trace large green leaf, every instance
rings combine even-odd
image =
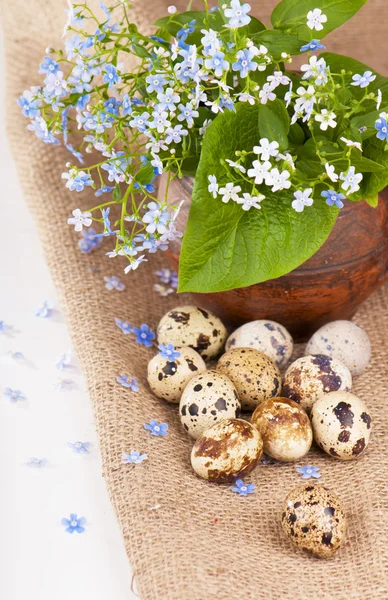
[[[290,118],[284,103],[277,99],[274,101],[261,107],[259,111],[259,129],[261,137],[269,139],[269,141],[277,141],[281,150],[286,150],[288,147],[288,135],[290,127]]]
[[[210,13],[206,16],[206,11],[188,11],[183,13],[164,17],[158,20],[155,24],[159,29],[159,34],[166,32],[171,36],[175,36],[179,30],[193,21],[194,32],[189,35],[187,39],[187,43],[194,44],[199,44],[202,37],[201,29],[205,29],[206,18],[208,19],[208,28],[218,31],[225,29],[226,24],[221,11]],[[266,29],[264,25],[257,19],[251,16],[251,21],[244,29],[247,35],[251,36]]]
[[[368,87],[368,92],[372,92],[376,93],[379,89],[382,91],[383,97],[388,94],[388,78],[381,75],[367,65],[356,60],[348,57],[333,53],[326,53],[326,52],[321,55],[330,67],[331,71],[335,73],[341,73],[342,69],[350,73],[345,78],[345,80],[349,85],[352,79],[352,74],[362,74],[368,70],[372,71],[376,76],[376,78]],[[350,87],[353,96],[358,99],[361,99],[364,95],[365,89],[355,86]]]
[[[279,277],[294,269],[313,255],[326,240],[336,220],[338,209],[328,206],[318,196],[313,206],[298,214],[291,207],[293,196],[290,192],[271,193],[266,191],[261,210],[253,209],[247,212],[234,202],[224,204],[219,197],[215,199],[208,191],[208,175],[215,175],[221,180],[224,169],[220,161],[227,158],[233,159],[237,150],[251,151],[261,137],[258,125],[260,107],[240,103],[235,113],[228,111],[217,116],[205,135],[201,157],[196,176],[192,203],[181,255],[179,278],[179,291],[213,292],[242,287]],[[242,191],[251,191],[249,186]]]
[[[355,117],[351,121],[351,128],[360,133],[363,140],[369,139],[371,137],[376,136],[377,132],[375,125],[376,121],[379,119],[379,115],[384,112],[388,112],[388,106],[385,106],[378,111],[375,111],[368,113]]]
[[[312,35],[321,39],[326,35],[343,24],[353,16],[368,0],[282,0],[275,8],[271,16],[272,25],[276,28],[295,35],[301,39],[311,39]],[[307,27],[307,13],[317,8],[321,9],[323,13],[327,16],[327,22],[323,24],[323,30],[319,31],[313,31]]]
[[[383,166],[382,170],[378,172],[372,172],[366,175],[362,181],[360,193],[365,201],[372,206],[377,206],[378,202],[378,195],[384,188],[388,186],[388,152],[384,151],[385,143],[380,140],[376,139],[368,141],[365,150],[367,157]]]
[[[301,54],[301,47],[308,42],[301,41],[301,39],[295,36],[276,29],[271,30],[266,30],[251,36],[256,45],[261,44],[268,48],[271,55],[280,57],[282,53],[286,52],[291,55],[297,55]]]

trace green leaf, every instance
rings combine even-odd
[[[330,66],[332,72],[339,73],[344,70],[350,73],[345,76],[345,81],[348,85],[348,88],[352,93],[355,98],[360,99],[364,96],[365,90],[357,86],[351,86],[350,83],[352,80],[352,74],[361,74],[368,70],[372,71],[376,75],[376,79],[368,86],[368,92],[372,92],[376,93],[380,89],[383,94],[388,94],[388,78],[381,75],[369,66],[354,59],[334,53],[324,53],[320,56],[325,59],[326,63]],[[376,103],[371,100],[372,105]]]
[[[311,208],[298,215],[291,207],[293,194],[288,192],[273,194],[265,189],[266,198],[262,203],[262,210],[243,211],[240,205],[233,202],[225,204],[218,198],[214,199],[208,190],[208,175],[216,175],[221,182],[226,172],[221,162],[227,158],[233,159],[237,150],[250,151],[263,134],[259,129],[259,107],[240,103],[235,113],[228,111],[218,115],[207,131],[204,139],[201,157],[195,180],[192,203],[180,260],[179,291],[214,292],[247,286],[282,276],[297,267],[313,255],[326,240],[336,220],[338,210],[328,206],[318,197]],[[251,191],[250,186],[242,182],[243,191]]]
[[[137,43],[132,43],[132,48],[134,53],[141,58],[151,58],[151,56],[147,49],[145,48],[141,45]]]
[[[259,112],[259,129],[261,137],[266,138],[270,141],[278,141],[281,150],[288,149],[288,134],[290,126],[290,118],[284,103],[277,99],[276,100],[266,105],[261,105]]]
[[[374,195],[369,197],[365,197],[364,199],[367,204],[372,207],[376,208],[378,205],[379,201],[379,197],[377,193]]]
[[[368,141],[365,149],[365,153],[368,158],[384,166],[380,172],[373,172],[365,176],[361,186],[360,195],[366,202],[372,206],[377,206],[378,200],[378,195],[384,188],[388,186],[388,152],[384,151],[385,143],[377,139]]]
[[[141,185],[145,185],[149,183],[153,180],[154,176],[154,170],[153,166],[149,163],[147,163],[139,169],[135,176],[135,181]]]
[[[121,202],[121,194],[120,185],[117,183],[114,189],[112,194],[113,198],[114,201],[118,203]]]
[[[352,130],[358,131],[361,134],[363,141],[377,135],[377,131],[375,127],[375,123],[379,118],[380,114],[384,112],[388,112],[388,106],[385,106],[378,111],[370,112],[354,118],[350,122]],[[366,126],[366,130],[361,132],[360,129],[365,128]]]
[[[320,39],[349,20],[368,0],[282,0],[275,8],[271,16],[271,22],[274,28],[286,31],[288,33],[296,35],[299,39],[310,39],[315,32]],[[313,31],[307,27],[307,13],[317,8],[321,9],[323,13],[327,16],[327,22],[323,24],[323,29],[317,32]]]
[[[271,30],[266,30],[252,36],[252,40],[257,44],[262,44],[267,47],[270,53],[274,56],[281,56],[282,53],[285,52],[291,55],[297,55],[301,54],[301,46],[307,43],[302,41],[297,37],[276,29]]]
[[[289,135],[289,139],[290,143],[296,146],[302,146],[305,142],[305,136],[304,132],[302,128],[298,123],[295,123],[290,126]]]
[[[188,24],[195,20],[194,28],[194,32],[190,34],[187,39],[187,43],[192,44],[199,44],[202,37],[201,29],[205,28],[206,11],[186,11],[188,12],[165,17],[156,21],[155,26],[159,27],[161,32],[166,32],[175,37],[178,31]],[[220,31],[227,26],[221,11],[217,11],[208,14],[208,27],[216,31]],[[250,23],[241,30],[249,36],[267,29],[258,19],[251,17]]]

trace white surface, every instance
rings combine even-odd
[[[0,334],[0,510],[1,518],[0,541],[0,599],[8,600],[132,600],[138,597],[130,592],[131,573],[118,526],[104,485],[91,407],[84,379],[77,366],[65,372],[63,376],[76,382],[76,389],[55,391],[53,384],[61,374],[56,368],[55,361],[71,347],[66,324],[57,309],[51,318],[43,319],[34,316],[34,311],[47,298],[57,307],[56,296],[33,223],[25,205],[5,137],[4,87],[2,88],[0,114],[0,167],[2,224],[0,239],[0,269],[1,275],[0,318],[17,330],[12,336]],[[87,518],[86,531],[81,534],[67,534],[60,522],[72,512]],[[27,400],[13,405],[2,395],[6,386],[22,390]],[[89,455],[75,454],[65,443],[74,441],[92,442]],[[39,470],[24,465],[30,457],[48,458],[48,465]],[[22,352],[27,359],[25,364],[3,355],[10,350]],[[1,79],[5,71],[0,38]]]

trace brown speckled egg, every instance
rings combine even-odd
[[[172,361],[162,357],[160,353],[153,357],[148,365],[148,382],[151,389],[157,397],[164,399],[172,403],[179,403],[184,388],[193,377],[198,374],[206,371],[206,364],[200,355],[190,347],[174,349],[179,352],[181,356]]]
[[[290,365],[285,374],[283,385],[283,396],[298,402],[308,413],[317,399],[325,393],[336,391],[345,391],[350,392],[352,385],[352,377],[348,368],[338,360],[324,355],[308,355],[300,358]]]
[[[261,403],[256,409],[252,416],[252,424],[257,427],[263,440],[264,452],[269,456],[283,462],[290,462],[299,460],[307,454],[310,449],[313,438],[313,433],[309,419],[305,411],[295,402],[286,398],[272,398]]]
[[[279,370],[275,363],[267,356],[263,353],[252,348],[237,348],[227,351],[220,359],[217,366],[217,371],[222,373],[231,379],[236,388],[241,404],[243,410],[253,410],[263,401],[269,398],[277,396],[280,392],[281,388],[281,375]]]
[[[182,306],[171,310],[163,316],[158,326],[157,332],[158,342],[164,344],[172,343],[173,345],[178,347],[189,346],[198,352],[205,360],[213,358],[219,354],[225,342],[227,335],[227,331],[221,320],[209,311],[193,306]]]
[[[339,360],[347,366],[353,376],[357,376],[363,372],[369,364],[371,355],[371,346],[369,338],[366,332],[360,327],[351,321],[339,320],[327,324],[320,328],[312,337],[309,341],[306,347],[306,354],[322,354],[330,356]]]
[[[217,423],[205,431],[194,444],[191,455],[191,463],[194,470],[199,476],[209,480],[218,481],[228,481],[248,473],[258,464],[263,452],[263,444],[258,430],[248,422],[238,419],[226,419]]]
[[[207,429],[219,421],[226,418],[235,418],[240,416],[241,407],[235,387],[231,381],[225,376],[215,371],[207,371],[192,378],[185,388],[181,398],[179,410],[182,424],[190,436],[196,439]]]
[[[293,350],[293,339],[285,327],[273,321],[267,320],[257,320],[243,325],[231,334],[228,339],[225,347],[226,351],[235,348],[244,347],[253,348],[262,352],[271,358],[277,365],[282,370],[290,360]]]
[[[311,552],[316,556],[322,558],[330,558],[339,549],[345,538],[347,525],[345,512],[342,503],[336,494],[321,485],[303,484],[292,490],[287,496],[284,503],[282,515],[282,527],[286,535],[300,548]]]
[[[316,443],[327,453],[340,460],[353,460],[358,458],[368,445],[371,429],[371,417],[365,402],[353,394],[341,391],[324,394],[313,406],[311,413],[311,420]]]

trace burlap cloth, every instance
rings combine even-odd
[[[246,499],[231,493],[229,487],[208,484],[194,475],[189,464],[190,443],[180,425],[176,409],[152,396],[148,391],[145,377],[146,365],[153,352],[139,346],[128,336],[124,337],[115,325],[114,316],[127,320],[133,325],[145,322],[155,327],[162,314],[169,308],[188,299],[170,297],[163,299],[153,291],[155,260],[126,278],[126,289],[123,293],[109,292],[104,287],[103,275],[122,275],[124,264],[104,257],[107,247],[88,255],[82,255],[77,246],[77,236],[66,223],[70,210],[80,202],[83,207],[93,203],[93,198],[67,191],[60,176],[68,156],[59,149],[46,146],[25,130],[27,121],[20,113],[15,99],[29,85],[38,83],[37,66],[46,46],[59,44],[64,20],[65,0],[2,0],[8,83],[7,119],[10,141],[25,195],[38,226],[49,266],[60,295],[75,347],[87,379],[101,445],[104,475],[120,525],[142,600],[308,600],[388,599],[388,508],[387,504],[388,418],[387,370],[388,334],[388,287],[378,293],[358,312],[357,322],[366,327],[373,344],[373,363],[354,388],[367,402],[374,417],[374,428],[370,446],[361,461],[348,463],[338,462],[315,450],[305,461],[321,467],[324,482],[343,498],[349,518],[348,542],[332,561],[320,561],[297,551],[281,532],[279,517],[281,503],[286,493],[301,481],[293,465],[257,467],[250,480],[257,485],[257,492]],[[388,74],[387,36],[388,0],[371,0],[358,16],[330,38],[330,49],[351,54]],[[134,0],[135,12],[143,28],[163,13],[170,0]],[[170,427],[168,439],[154,438],[143,430],[143,424],[151,418],[168,422]],[[121,371],[139,378],[142,387],[138,394],[130,393],[114,381]],[[132,449],[148,452],[149,460],[138,466],[121,464],[120,455]],[[266,21],[276,0],[251,3]],[[161,508],[148,510],[159,503]]]

